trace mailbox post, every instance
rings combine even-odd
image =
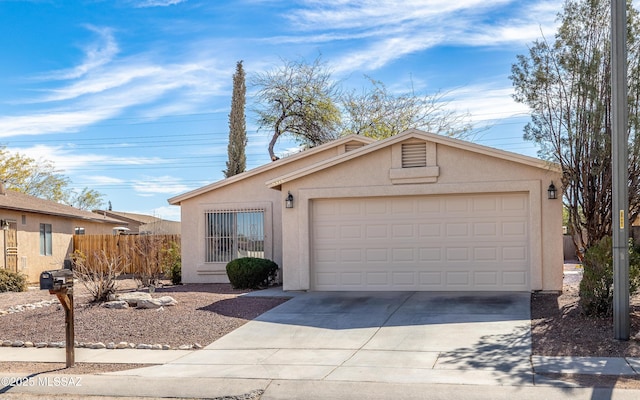
[[[49,290],[49,294],[55,294],[65,310],[66,356],[66,368],[73,367],[75,363],[74,344],[75,340],[74,333],[74,316],[73,293],[73,271],[69,269],[62,269],[58,270],[53,270],[42,272],[40,276],[40,290]]]

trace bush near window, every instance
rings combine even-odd
[[[252,257],[246,257],[233,260],[226,265],[226,271],[229,279],[233,287],[237,289],[254,289],[268,286],[269,283],[275,279],[278,268],[277,264],[271,260]]]
[[[16,272],[9,271],[4,269],[0,269],[0,292],[21,292],[27,290],[27,285],[26,276]]]
[[[604,317],[612,315],[613,309],[613,254],[612,241],[611,237],[605,237],[588,249],[585,254],[583,264],[584,270],[583,277],[580,284],[580,304],[583,312],[587,315]],[[629,247],[629,286],[631,295],[635,294],[640,287],[640,251],[631,244]]]

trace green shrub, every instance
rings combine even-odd
[[[229,279],[233,287],[237,289],[253,289],[268,286],[269,282],[275,279],[278,266],[275,262],[265,259],[250,257],[234,259],[226,265],[226,271]]]
[[[19,273],[14,272],[4,269],[0,269],[0,292],[21,292],[27,290],[27,285],[26,276]]]
[[[605,316],[611,316],[613,309],[613,256],[612,241],[611,237],[605,237],[598,242],[586,251],[583,264],[584,272],[580,285],[580,304],[585,315]],[[630,293],[633,294],[637,292],[640,286],[640,251],[632,246],[629,246],[629,285]]]
[[[181,284],[181,252],[180,245],[175,242],[171,242],[169,248],[162,250],[162,256],[163,272],[166,278],[171,280],[172,284],[176,285]]]

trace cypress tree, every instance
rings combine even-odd
[[[246,167],[246,159],[245,148],[247,143],[245,113],[245,97],[246,93],[245,74],[243,68],[242,61],[237,61],[236,71],[233,76],[233,90],[231,106],[231,110],[229,116],[229,136],[227,169],[223,172],[227,178],[245,171]]]

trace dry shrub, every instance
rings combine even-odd
[[[72,255],[73,270],[75,277],[79,279],[92,296],[92,302],[103,302],[109,300],[109,295],[114,294],[117,288],[117,278],[125,269],[127,265],[127,261],[121,256],[117,255],[109,255],[103,250],[94,252],[92,256],[88,257],[79,251],[75,251]]]

